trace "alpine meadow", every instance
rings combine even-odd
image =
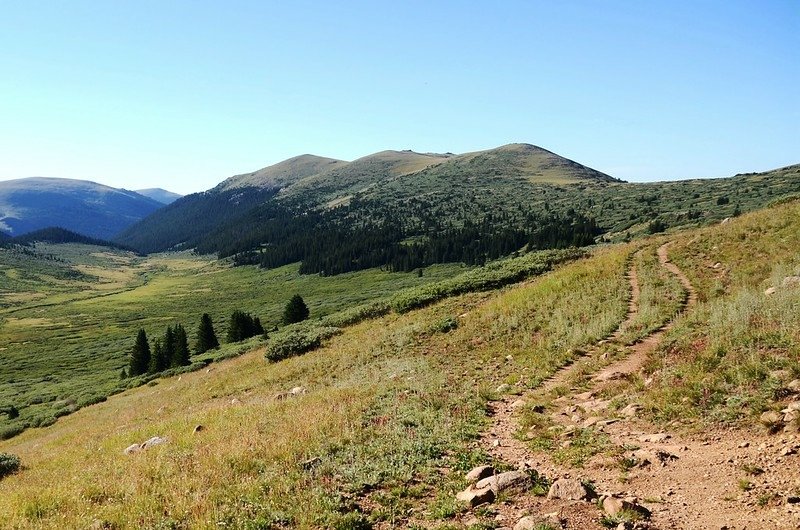
[[[759,530],[800,528],[800,60],[800,11],[792,1],[668,3],[529,2],[455,3],[254,2],[26,3],[11,0],[0,18],[0,123],[0,529],[173,530]]]

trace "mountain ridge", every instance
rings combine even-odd
[[[39,229],[56,226],[95,238],[108,240],[132,224],[142,219],[162,206],[159,202],[132,191],[116,188],[87,180],[40,177],[0,181],[0,229],[16,236]]]

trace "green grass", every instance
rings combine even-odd
[[[20,411],[19,417],[11,421],[0,415],[0,435],[6,436],[26,425],[43,425],[112,393],[119,386],[118,375],[127,362],[137,328],[145,328],[151,338],[160,335],[168,324],[181,323],[187,328],[192,343],[202,312],[211,314],[219,337],[224,337],[227,319],[235,308],[257,314],[267,328],[278,325],[285,304],[294,293],[302,294],[315,318],[389,296],[398,290],[441,280],[466,270],[457,264],[428,267],[423,276],[371,270],[328,278],[298,275],[297,264],[267,271],[252,267],[229,267],[207,258],[188,255],[155,255],[145,259],[86,245],[39,246],[34,255],[0,249],[0,273],[17,279],[1,291],[6,301],[0,309],[0,406],[13,403]],[[230,345],[197,358],[202,361],[236,354],[241,346]]]
[[[679,319],[662,346],[655,353],[648,368],[654,377],[654,383],[643,394],[648,410],[659,420],[752,422],[752,416],[776,405],[781,385],[800,375],[800,289],[783,287],[782,278],[800,273],[800,261],[796,252],[800,245],[800,203],[795,202],[748,215],[679,239],[669,252],[676,262],[684,270],[698,290],[701,303],[687,315]],[[775,287],[777,291],[772,297],[763,294],[768,287]]]
[[[463,472],[472,465],[492,462],[471,446],[486,421],[485,389],[505,380],[529,384],[558,367],[570,345],[588,343],[613,329],[625,313],[626,289],[624,270],[629,248],[600,250],[595,257],[567,264],[549,274],[507,290],[459,295],[404,314],[393,313],[352,325],[310,354],[267,365],[261,349],[212,367],[124,392],[66,417],[47,429],[32,429],[0,444],[0,450],[20,455],[26,471],[5,478],[0,503],[0,526],[85,527],[97,520],[112,527],[258,528],[280,525],[302,528],[350,528],[372,524],[403,526],[458,525],[453,495],[464,486]],[[166,436],[170,442],[133,457],[121,454],[124,447],[155,435]],[[301,384],[309,393],[278,401],[274,395]],[[434,324],[454,315],[459,325],[444,332]],[[205,427],[201,433],[191,434],[196,423]]]

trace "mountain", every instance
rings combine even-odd
[[[302,155],[256,171],[231,177],[209,191],[185,197],[121,233],[116,240],[146,252],[160,251],[172,248],[196,248],[200,251],[231,255],[280,237],[283,228],[293,232],[292,240],[315,229],[310,222],[325,223],[319,216],[327,217],[330,209],[343,213],[339,207],[349,208],[353,200],[365,199],[383,206],[416,197],[422,190],[443,192],[463,199],[466,188],[488,185],[496,189],[506,189],[541,181],[565,183],[590,182],[615,182],[613,178],[538,147],[526,144],[513,144],[496,149],[461,155],[389,150],[380,152],[349,162],[310,155]],[[352,211],[351,217],[369,217],[363,221],[371,226],[384,220],[374,219],[376,211]],[[401,211],[407,205],[396,205]]]
[[[307,154],[304,154],[261,169],[254,172],[233,176],[220,183],[215,190],[222,191],[237,188],[265,188],[270,189],[281,188],[294,183],[306,177],[342,167],[348,164],[344,161]]]
[[[169,204],[182,197],[182,195],[160,188],[149,188],[147,189],[135,190],[135,192],[146,197],[148,197],[162,204]]]
[[[232,258],[235,264],[257,264],[268,269],[300,261],[302,273],[330,275],[376,267],[405,272],[438,263],[459,262],[476,265],[523,250],[589,245],[598,241],[620,241],[673,228],[706,224],[762,207],[779,198],[800,191],[796,166],[755,174],[718,179],[652,183],[628,183],[531,144],[511,144],[488,150],[462,154],[417,153],[412,151],[384,151],[346,162],[306,155],[248,174],[230,178],[210,191],[183,198],[124,231],[116,241],[144,252],[190,247],[200,253]]]
[[[131,191],[113,188],[93,182],[80,180],[36,177],[0,182],[0,229],[16,236],[42,228],[57,226],[95,238],[110,239],[122,230],[157,210],[162,204],[154,200]]]

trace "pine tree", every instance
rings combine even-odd
[[[171,359],[170,366],[175,367],[185,366],[191,364],[189,348],[187,336],[185,329],[181,324],[176,324],[173,331],[174,339],[174,351]]]
[[[297,294],[290,299],[285,308],[283,316],[283,324],[289,324],[296,323],[305,320],[309,317],[309,310],[301,296]]]
[[[160,340],[156,339],[154,342],[149,369],[149,373],[157,373],[167,369],[169,362],[169,358],[166,357],[162,343]]]
[[[176,349],[176,345],[175,334],[172,327],[168,326],[165,332],[163,340],[163,353],[165,361],[165,368],[170,366],[173,358],[174,358]]]
[[[144,329],[140,329],[137,335],[136,341],[131,353],[130,359],[129,374],[131,376],[137,376],[146,373],[149,368],[151,352],[145,330]]]
[[[200,354],[212,349],[219,349],[219,344],[213,325],[211,317],[206,313],[202,315],[200,324],[198,330],[196,347],[195,348],[196,353]]]

